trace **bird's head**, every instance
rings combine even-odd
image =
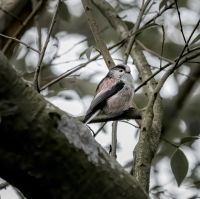
[[[114,66],[116,67],[111,68],[111,70],[110,71],[112,75],[116,78],[120,78],[125,74],[130,74],[131,72],[130,67],[126,65],[120,64],[118,65]]]

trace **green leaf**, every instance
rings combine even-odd
[[[191,43],[191,45],[195,43],[200,40],[200,34],[198,34]]]
[[[192,142],[198,139],[200,139],[200,137],[198,136],[188,136],[190,137],[185,137],[181,139],[180,144],[183,144],[188,142]]]
[[[61,1],[59,6],[59,10],[58,15],[59,13],[60,18],[66,21],[68,21],[70,17],[70,15],[67,5],[63,2]]]
[[[172,171],[175,177],[176,181],[178,185],[179,186],[180,186],[186,175],[188,171],[188,161],[185,155],[182,151],[181,149],[177,149],[173,154],[171,158],[171,163],[170,161]]]

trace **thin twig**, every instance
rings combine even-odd
[[[86,37],[85,39],[83,39],[74,44],[73,46],[68,49],[64,52],[56,56],[55,58],[58,58],[62,56],[67,54],[68,53],[72,50],[74,49],[72,48],[74,48],[80,44],[87,41]]]
[[[167,6],[165,6],[165,8],[159,12],[153,17],[147,21],[144,25],[145,26],[152,23],[154,21],[159,17],[166,11],[169,9],[173,8],[174,4],[175,3],[172,3]]]
[[[32,11],[23,23],[16,31],[12,36],[12,38],[16,38],[23,29],[29,22],[38,11],[40,8],[43,2],[44,1],[40,0],[33,11]],[[3,53],[5,53],[8,49],[10,46],[12,42],[11,38],[10,40],[8,40],[6,44],[4,46],[2,50]]]
[[[39,55],[40,53],[40,51],[36,49],[22,41],[16,38],[5,35],[0,33],[0,36],[14,41],[19,43],[23,45],[29,49],[33,50],[33,51],[38,53]]]
[[[46,84],[39,89],[41,91],[58,82],[64,78],[74,73],[83,68],[87,65],[93,61],[95,61],[100,55],[100,54],[98,55],[86,62],[82,64],[76,66],[71,69],[68,70],[60,75],[56,78]]]
[[[114,157],[116,160],[117,156],[117,152],[116,154],[117,146],[117,129],[118,121],[114,121],[112,124],[112,142],[111,147],[112,145],[111,156]]]
[[[93,61],[94,61],[100,57],[102,55],[100,54],[97,55],[86,62],[77,66],[73,67],[75,68],[70,69],[63,73],[53,80],[47,83],[47,84],[40,88],[40,92],[41,91],[58,82],[64,78],[83,68],[87,65]],[[110,50],[118,46],[119,45],[123,44],[125,41],[126,40],[121,40],[121,41],[115,44],[108,48],[108,50]]]
[[[159,70],[154,73],[144,81],[137,87],[135,88],[135,92],[136,92],[145,85],[153,78],[157,75],[162,71],[169,67],[170,66],[172,65],[170,64],[175,64],[180,56],[176,58],[175,61],[168,63],[162,67],[160,68],[159,69]],[[183,54],[182,57],[183,55],[182,59],[183,58],[187,57],[188,58],[183,60],[185,61],[181,61],[181,64],[188,62],[188,60],[190,60],[198,56],[198,53],[194,55],[193,54],[190,56],[188,55],[194,52],[199,50],[200,48],[198,47],[196,48],[192,49],[191,48],[189,52]],[[180,65],[179,63],[177,67],[181,66]]]
[[[186,77],[191,80],[196,80],[196,78],[195,78],[190,75],[188,75],[184,73],[178,71],[177,74],[181,76]],[[160,69],[160,67],[152,66],[151,67],[151,68],[156,69]],[[184,62],[186,63],[190,63],[190,61],[186,61],[188,62]],[[163,69],[163,71],[166,71],[168,69]],[[190,59],[189,57],[188,59]],[[199,64],[199,63],[198,62],[198,64]]]
[[[192,37],[194,33],[198,27],[200,23],[200,19],[199,19],[190,35],[188,39],[177,60],[173,67],[174,68],[172,68],[166,72],[160,80],[155,89],[149,101],[149,106],[154,104],[155,101],[158,93],[159,93],[162,87],[169,76],[180,66],[188,59],[186,56],[186,58],[182,60],[182,57]],[[195,55],[191,56],[192,57]]]
[[[140,26],[140,24],[142,20],[143,15],[147,7],[151,1],[152,0],[146,0],[146,1],[142,7],[137,18],[137,20],[134,26],[132,32],[131,30],[131,34],[133,34],[135,35],[131,36],[127,45],[127,46],[124,57],[124,63],[127,64],[129,55],[131,51],[134,41],[135,43],[136,34],[134,34],[139,28]]]
[[[160,59],[161,59],[172,64],[174,64],[174,61],[171,60],[165,57],[164,57],[161,55],[150,49],[144,45],[141,41],[137,40],[136,39],[136,43],[143,49],[153,55],[159,58]]]
[[[39,93],[40,90],[39,79],[39,77],[41,68],[43,59],[45,54],[46,49],[51,35],[51,33],[53,29],[54,25],[56,21],[56,18],[58,13],[59,5],[61,1],[62,0],[58,0],[56,7],[56,9],[53,16],[50,26],[47,36],[45,43],[41,51],[41,52],[38,63],[37,65],[35,74],[33,82],[35,87]]]
[[[102,126],[93,134],[93,137],[96,137],[99,133],[104,127],[107,123],[108,122],[104,122]]]
[[[171,4],[170,5],[165,7],[166,8],[162,10],[162,11],[158,13],[152,18],[147,22],[140,28],[136,26],[137,25],[137,21],[136,23],[134,27],[132,32],[131,31],[130,37],[133,39],[130,39],[128,44],[127,47],[125,54],[125,61],[123,62],[127,63],[129,54],[130,54],[131,48],[132,48],[131,45],[132,43],[132,47],[137,35],[138,34],[143,30],[144,30],[149,27],[150,24],[152,26],[151,22],[155,21],[157,18],[167,10],[173,7],[174,3]],[[139,23],[142,23],[139,20],[143,19],[141,17],[143,16],[139,16],[138,19]],[[163,50],[163,46],[165,45],[162,45],[162,52]],[[166,35],[163,35],[163,39],[164,41],[164,36]],[[147,1],[146,3],[148,4],[149,2]],[[137,30],[134,31],[134,29],[135,29]],[[144,11],[145,13],[145,10]],[[162,58],[162,55],[161,56]]]
[[[92,132],[92,133],[94,137],[95,133],[92,128],[88,125],[86,125],[88,129]]]
[[[159,70],[154,73],[144,81],[137,87],[135,88],[135,92],[136,92],[141,88],[144,86],[158,74],[165,69],[171,65],[171,63],[169,63],[167,64],[159,69]]]
[[[118,47],[115,48],[117,49],[115,49],[110,53],[113,54],[115,53],[122,48],[126,42],[125,40],[123,43],[122,41],[121,45],[120,43]],[[121,59],[120,61],[122,61]],[[114,59],[114,58],[113,57],[113,59]]]
[[[93,15],[93,8],[91,0],[82,0],[82,3],[84,7],[88,22],[98,47],[105,61],[108,68],[111,68],[115,66],[114,62],[109,52],[107,47],[106,46],[105,42],[103,40],[100,35],[99,29],[96,21]]]
[[[184,34],[183,27],[182,23],[179,9],[178,5],[177,0],[175,0],[175,4],[178,16],[180,25],[181,31],[185,44],[186,44],[186,39]]]
[[[161,27],[163,35],[162,43],[161,48],[161,58],[163,55],[164,48],[165,36],[165,32],[163,24]],[[162,60],[164,60],[160,58],[160,69],[162,66]]]
[[[39,21],[39,15],[37,14],[34,18],[34,19],[36,26],[38,34],[38,40],[37,38],[38,42],[38,48],[41,52],[42,46],[42,33]],[[37,0],[31,0],[32,4],[32,8],[33,6],[34,10],[37,5]]]
[[[176,147],[174,148],[179,148],[179,145],[175,144],[176,143],[171,142],[165,138],[163,137],[161,137],[162,140],[167,143],[171,146]]]
[[[123,120],[119,122],[121,122],[126,123],[138,129],[139,127],[140,129],[140,127],[129,122],[125,120]]]

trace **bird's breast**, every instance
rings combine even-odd
[[[133,98],[133,88],[131,86],[127,85],[125,85],[123,89],[119,91],[119,92],[108,99],[104,108],[103,109],[104,113],[107,114],[117,114],[123,112],[125,110],[126,110],[131,107]]]

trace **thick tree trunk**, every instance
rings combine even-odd
[[[2,53],[0,53],[0,127],[0,176],[21,190],[27,198],[53,198],[57,199],[68,198],[85,198],[89,199],[102,198],[125,198],[138,199],[147,198],[146,194],[134,179],[126,172],[120,166],[115,160],[111,159],[101,147],[93,138],[83,124],[75,119],[67,115],[49,103],[31,87],[26,84],[23,80],[19,78],[14,70]]]

